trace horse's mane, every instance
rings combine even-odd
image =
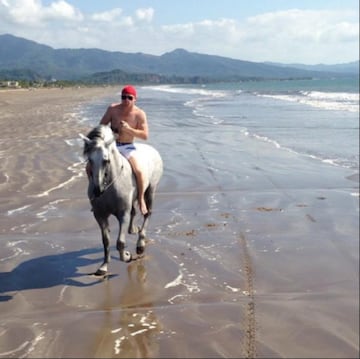
[[[99,125],[94,128],[87,134],[87,138],[91,140],[90,142],[85,142],[83,154],[86,156],[87,155],[96,147],[99,141],[112,141],[114,137],[112,137],[108,139],[107,138],[109,134],[112,136],[112,133],[110,129],[106,126],[102,125]],[[109,129],[108,132],[110,132],[106,133],[107,129]]]

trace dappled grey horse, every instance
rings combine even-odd
[[[88,195],[95,218],[100,227],[104,249],[104,261],[95,274],[104,276],[108,270],[108,264],[110,260],[109,246],[110,240],[109,218],[112,214],[118,219],[119,229],[116,245],[119,252],[121,261],[129,262],[134,258],[129,251],[125,250],[125,239],[126,233],[138,233],[138,238],[136,246],[136,252],[139,257],[144,253],[145,248],[146,230],[152,209],[156,187],[162,175],[163,169],[163,164],[160,154],[152,146],[142,143],[137,143],[134,155],[142,169],[144,176],[145,199],[148,211],[143,217],[142,225],[137,229],[134,224],[134,218],[136,213],[135,206],[137,202],[137,189],[136,180],[128,160],[123,156],[118,151],[113,133],[109,126],[99,125],[89,132],[88,136],[80,135],[84,142],[84,155],[89,161],[91,165],[91,173],[88,188]]]

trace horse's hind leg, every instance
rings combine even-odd
[[[142,255],[143,254],[145,250],[146,238],[146,230],[150,215],[150,212],[148,212],[148,213],[144,215],[144,220],[142,225],[140,229],[138,234],[138,238],[136,246],[136,252],[138,255]]]
[[[142,226],[139,229],[139,233],[136,248],[136,252],[139,256],[143,255],[144,251],[145,251],[146,237],[146,231],[151,214],[154,196],[154,190],[151,186],[146,190],[145,195],[145,199],[148,211],[148,213],[144,215],[143,219],[144,218]]]
[[[130,220],[129,224],[128,231],[129,234],[133,234],[138,233],[138,229],[134,224],[134,218],[136,214],[136,211],[133,205],[130,214]]]
[[[132,260],[132,256],[130,252],[126,250],[125,251],[126,244],[125,246],[125,241],[126,229],[129,228],[130,218],[131,215],[129,210],[124,213],[122,213],[117,216],[118,221],[119,225],[119,230],[117,240],[116,247],[119,252],[120,258],[120,260],[125,262],[129,262]]]

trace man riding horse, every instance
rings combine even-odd
[[[143,255],[146,243],[146,230],[152,211],[155,193],[158,184],[163,172],[163,165],[161,157],[158,151],[150,145],[143,143],[136,144],[136,150],[133,154],[143,172],[144,186],[144,199],[147,210],[146,214],[142,216],[142,225],[135,227],[134,219],[136,214],[135,205],[138,201],[136,178],[128,160],[118,150],[114,134],[109,125],[100,124],[90,131],[86,136],[79,134],[84,141],[84,149],[83,153],[91,165],[91,169],[88,187],[88,197],[91,204],[94,216],[100,228],[104,251],[104,260],[101,266],[94,274],[102,277],[108,273],[108,264],[110,260],[110,230],[108,218],[112,215],[116,217],[118,221],[119,229],[117,234],[116,247],[119,252],[121,261],[128,262]],[[138,239],[136,245],[136,254],[134,258],[130,251],[126,249],[126,233],[138,233]]]
[[[107,109],[100,122],[100,124],[106,125],[110,124],[111,128],[116,135],[116,142],[119,152],[126,157],[130,164],[137,180],[138,198],[138,202],[140,211],[144,216],[148,211],[144,198],[144,181],[143,174],[133,153],[136,149],[134,142],[135,138],[146,140],[148,139],[149,133],[146,115],[144,111],[135,105],[137,97],[136,89],[132,85],[127,85],[122,89],[121,96],[121,102],[111,104]],[[90,176],[91,168],[89,162],[86,168],[89,177]]]

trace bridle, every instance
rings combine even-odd
[[[104,189],[97,195],[95,195],[89,199],[92,201],[101,198],[101,196],[105,194],[105,193],[115,182],[120,176],[122,170],[124,166],[122,163],[122,165],[119,172],[112,178],[111,182],[107,183],[107,178],[109,173],[110,159],[106,162],[103,179],[104,187]],[[106,149],[109,150],[110,145],[116,140],[113,137],[112,139],[105,142],[104,143]]]

